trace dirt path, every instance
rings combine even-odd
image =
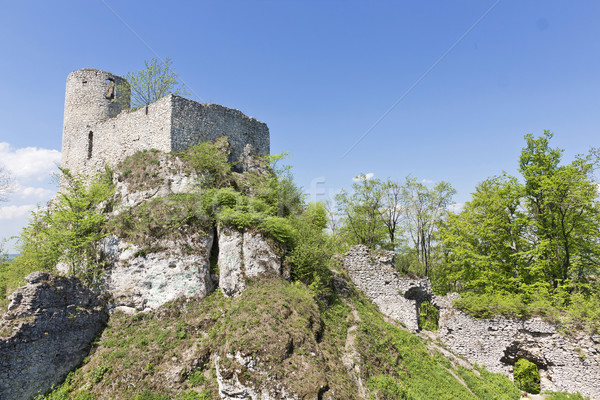
[[[349,301],[345,303],[353,310],[349,316],[349,322],[350,324],[348,328],[342,361],[349,374],[356,384],[358,388],[358,393],[361,398],[367,399],[367,391],[362,381],[360,367],[360,355],[356,349],[355,345],[356,335],[356,331],[361,320],[357,310]]]

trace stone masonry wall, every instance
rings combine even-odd
[[[344,256],[342,260],[342,265],[348,273],[353,283],[361,290],[377,305],[384,314],[402,323],[410,330],[419,330],[419,306],[421,302],[427,300],[431,295],[431,288],[428,280],[416,280],[401,278],[393,266],[393,252],[384,250],[370,251],[366,246],[358,245],[351,248]]]
[[[119,162],[138,151],[143,150],[155,149],[167,152],[171,152],[170,141],[171,119],[172,113],[170,97],[165,97],[146,107],[133,111],[125,111],[113,118],[98,122],[85,130],[83,135],[79,135],[76,144],[76,151],[71,151],[68,156],[62,158],[62,165],[73,171],[89,175],[97,171],[102,171],[105,164],[114,166]],[[93,134],[91,157],[88,159],[89,131]]]
[[[537,364],[542,378],[542,390],[578,392],[593,399],[600,399],[600,334],[591,335],[582,332],[573,336],[560,334],[556,327],[537,318],[522,320],[499,317],[491,319],[476,319],[457,309],[452,305],[458,294],[439,297],[433,294],[428,280],[416,280],[400,276],[392,267],[392,252],[382,251],[371,251],[364,246],[354,246],[343,256],[342,263],[353,283],[375,303],[384,314],[402,323],[410,330],[418,330],[418,309],[420,301],[429,300],[440,310],[439,330],[434,334],[449,350],[466,358],[470,363],[484,365],[488,370],[512,377],[513,364],[521,357]]]
[[[44,272],[34,272],[26,278],[28,284],[13,292],[8,310],[0,319],[0,399],[11,400],[29,400],[37,394],[47,392],[54,384],[59,384],[72,369],[79,365],[88,353],[91,343],[102,328],[107,318],[104,308],[93,292],[82,286],[77,278],[54,277]]]
[[[63,131],[62,166],[74,173],[89,175],[102,170],[105,164],[115,165],[126,157],[141,150],[154,148],[165,152],[182,151],[197,143],[213,140],[226,135],[231,143],[230,161],[237,162],[252,156],[264,156],[270,153],[269,131],[267,125],[236,110],[214,104],[202,104],[174,95],[168,95],[145,107],[133,111],[129,110],[129,92],[120,89],[127,82],[122,78],[104,71],[85,69],[70,73],[67,80]],[[240,169],[245,165],[241,162]]]
[[[251,117],[247,117],[241,111],[214,104],[202,104],[177,96],[170,96],[172,100],[172,118],[171,147],[172,151],[180,151],[200,142],[208,141],[224,136],[228,136],[231,146],[230,161],[235,163],[241,160],[245,146],[251,145],[250,154],[264,156],[270,154],[270,139],[267,125]]]

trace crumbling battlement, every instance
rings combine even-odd
[[[231,144],[230,161],[236,163],[248,156],[267,156],[270,151],[269,131],[267,125],[236,110],[214,104],[202,104],[174,95],[168,95],[145,107],[135,110],[129,110],[130,96],[126,79],[107,72],[91,69],[82,69],[69,74],[66,85],[61,167],[69,169],[72,173],[90,175],[103,169],[106,164],[115,165],[126,157],[141,150],[154,148],[165,152],[182,151],[195,144],[227,136]]]

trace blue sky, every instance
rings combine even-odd
[[[89,0],[85,1],[2,1],[0,20],[0,71],[2,91],[0,98],[0,162],[13,171],[18,186],[8,202],[0,203],[0,239],[18,234],[34,204],[47,202],[55,189],[48,178],[60,158],[65,79],[72,70],[89,67],[122,74],[142,68],[144,60],[168,56],[194,99],[233,107],[269,124],[272,153],[287,151],[298,182],[319,201],[343,187],[349,189],[353,177],[362,172],[402,180],[409,174],[428,181],[448,180],[458,191],[454,201],[463,203],[480,180],[503,171],[514,173],[525,133],[541,134],[545,128],[555,132],[554,145],[565,149],[565,160],[600,144],[600,3],[593,1],[352,1],[256,1],[178,2]]]

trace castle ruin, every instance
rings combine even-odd
[[[175,95],[168,95],[145,107],[135,110],[130,109],[130,96],[127,81],[123,78],[107,72],[94,69],[82,69],[69,74],[66,84],[61,166],[76,174],[91,175],[103,169],[106,164],[115,165],[128,156],[140,150],[155,149],[166,152],[182,151],[195,144],[226,136],[231,144],[230,161],[236,164],[249,156],[262,156],[270,154],[270,139],[267,125],[234,109],[210,103],[203,104]]]

